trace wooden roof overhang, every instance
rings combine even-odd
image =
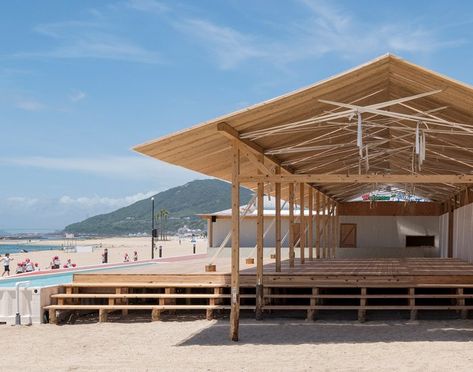
[[[389,54],[387,54],[356,68],[296,91],[135,147],[136,151],[151,157],[214,177],[231,181],[232,169],[231,143],[228,139],[237,139],[244,149],[241,164],[242,184],[252,189],[258,181],[306,182],[337,201],[345,201],[379,186],[390,185],[410,190],[417,195],[436,201],[445,201],[473,182],[473,88]],[[419,160],[416,141],[422,131],[424,158]],[[273,175],[276,164],[283,168],[280,176]],[[361,119],[362,133],[358,132],[358,115]]]

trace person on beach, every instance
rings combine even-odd
[[[38,263],[35,263],[34,267],[34,271],[40,271],[40,268]]]
[[[25,272],[24,269],[24,264],[22,263],[18,263],[17,266],[15,273],[16,274],[21,274]]]
[[[58,256],[54,256],[53,259],[51,268],[54,269],[59,269],[61,267],[61,263],[59,258]]]
[[[25,272],[32,272],[34,271],[34,267],[33,264],[29,258],[26,259],[25,268]]]
[[[2,274],[2,278],[6,273],[8,277],[9,275],[10,277],[10,262],[14,259],[12,258],[11,258],[9,253],[7,253],[6,252],[5,257],[2,258],[4,270]]]
[[[107,264],[108,262],[108,250],[109,249],[105,248],[102,254],[102,264]]]
[[[138,261],[138,255],[137,251],[134,251],[133,261],[135,262]]]
[[[125,253],[124,260],[123,262],[129,262],[130,261],[128,253]]]

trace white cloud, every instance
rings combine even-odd
[[[10,197],[6,198],[7,202],[13,205],[18,205],[26,207],[30,207],[35,205],[39,202],[38,198],[23,197],[13,196],[15,197]]]
[[[161,2],[159,2],[155,0],[130,0],[126,2],[126,6],[133,9],[146,12],[151,13],[161,14],[169,10],[169,7]]]
[[[53,170],[69,172],[78,172],[98,175],[102,177],[110,177],[120,179],[158,179],[164,186],[173,185],[204,177],[200,174],[172,165],[153,159],[137,155],[138,156],[105,156],[83,157],[49,157],[41,156],[19,157],[10,158],[6,157],[0,158],[0,165],[29,167],[49,170]]]
[[[121,37],[113,34],[108,28],[105,22],[66,21],[37,25],[34,30],[38,33],[49,37],[56,40],[57,46],[49,50],[38,51],[34,52],[26,52],[13,54],[13,57],[20,58],[53,58],[64,59],[79,58],[104,59],[144,63],[158,63],[161,59],[160,55],[155,51],[147,49],[129,40],[125,37]]]
[[[290,24],[278,25],[265,36],[264,32],[256,35],[205,20],[194,18],[183,18],[175,20],[174,26],[189,37],[199,41],[205,49],[209,50],[222,69],[230,69],[250,60],[261,60],[281,67],[293,62],[321,57],[328,54],[336,54],[343,58],[358,59],[389,52],[430,53],[440,49],[456,46],[464,42],[460,40],[443,40],[433,31],[413,22],[411,23],[403,21],[392,22],[366,23],[359,19],[353,14],[326,1],[306,0],[297,1],[305,10],[306,15]]]
[[[33,99],[26,99],[20,98],[16,100],[15,105],[18,108],[22,110],[29,111],[40,111],[44,109],[45,109],[45,105],[42,103]]]
[[[258,48],[254,40],[249,36],[229,27],[222,27],[208,21],[197,19],[185,19],[175,24],[176,28],[197,38],[204,42],[216,56],[222,69],[230,69],[249,59],[265,57],[267,52],[264,49]]]
[[[425,29],[419,24],[402,21],[392,22],[369,23],[363,22],[345,10],[323,0],[300,0],[310,12],[310,17],[302,23],[300,31],[307,55],[319,55],[329,53],[337,53],[343,57],[360,56],[391,52],[418,52],[429,53],[441,48],[457,45],[460,41],[439,41],[433,30]]]
[[[75,103],[80,101],[84,99],[87,96],[86,93],[80,90],[78,90],[71,92],[69,95],[69,99],[73,102]]]
[[[131,195],[118,198],[106,197],[102,197],[98,196],[88,197],[84,196],[75,198],[65,195],[59,198],[58,202],[63,205],[72,206],[88,209],[86,208],[98,208],[96,207],[112,208],[114,209],[124,207],[144,199],[149,198],[157,193],[157,191],[152,191],[145,193],[138,193]]]
[[[53,230],[63,228],[67,225],[95,215],[107,213],[141,200],[148,198],[162,190],[150,191],[145,193],[139,192],[135,194],[120,197],[98,196],[99,195],[73,197],[66,195],[54,198],[41,198],[26,196],[16,196],[0,198],[0,230],[12,228],[21,228],[31,231],[45,228]]]

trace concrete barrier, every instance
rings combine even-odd
[[[59,286],[51,286],[47,287],[36,287],[20,288],[20,309],[21,323],[25,325],[30,324],[38,324],[43,322],[43,307],[50,304],[51,295],[59,292]],[[15,324],[16,308],[16,288],[0,288],[0,322],[13,325]]]

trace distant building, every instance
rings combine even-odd
[[[231,209],[221,211],[207,214],[199,214],[199,217],[207,220],[207,230],[208,244],[209,248],[219,247],[225,239],[227,235],[231,230]],[[252,207],[248,212],[241,222],[240,227],[240,243],[241,247],[254,247],[256,244],[256,229],[257,207]],[[275,209],[274,198],[265,198],[264,205],[264,229],[266,233],[264,240],[264,247],[275,247]],[[284,205],[284,200],[281,203],[283,207],[281,211],[282,220],[281,225],[282,247],[288,247],[289,213],[288,207]],[[297,223],[297,218],[300,214],[299,209],[295,209],[294,214]],[[230,248],[231,244],[231,237],[225,246]],[[242,214],[246,207],[245,205],[240,208]],[[295,228],[297,231],[298,227],[296,222]]]

